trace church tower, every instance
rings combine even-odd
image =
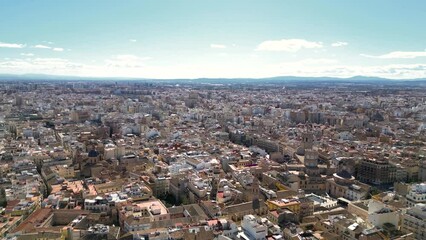
[[[302,146],[304,149],[305,150],[312,149],[313,147],[314,140],[313,135],[314,134],[310,131],[306,132],[303,132],[302,135]]]
[[[307,174],[310,176],[315,176],[319,175],[318,160],[318,152],[314,150],[309,149],[305,151],[305,153],[304,162],[306,174]]]
[[[259,182],[257,178],[256,177],[253,179],[252,188],[252,193],[253,199],[258,198],[259,198]]]
[[[314,141],[314,136],[311,130],[310,129],[306,129],[308,130],[303,131],[301,135],[302,139],[301,140],[301,144],[298,148],[297,150],[297,154],[302,156],[305,155],[305,151],[307,150],[311,150],[313,149]]]
[[[213,176],[213,178],[211,180],[211,186],[210,199],[212,200],[216,200],[217,193],[219,188],[219,180],[221,180],[217,177]]]
[[[260,206],[259,195],[259,182],[257,178],[254,178],[253,181],[251,188],[252,190],[252,207],[254,211],[259,210]]]

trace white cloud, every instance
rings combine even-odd
[[[282,39],[280,40],[271,40],[265,41],[259,44],[256,49],[258,51],[279,51],[292,52],[296,52],[302,49],[307,48],[307,49],[312,48],[322,48],[323,46],[322,42],[316,42],[308,41],[304,39]]]
[[[283,63],[264,69],[273,73],[277,76],[323,77],[349,77],[362,75],[363,76],[379,77],[393,79],[403,79],[426,78],[426,64],[400,64],[378,65],[367,66],[355,65],[331,64],[310,65],[306,68],[306,64],[297,64]]]
[[[33,47],[33,48],[44,49],[51,49],[53,51],[61,52],[65,50],[64,48],[60,47],[53,47],[45,45],[39,44],[34,46]],[[48,42],[48,44],[52,44],[52,42]],[[67,50],[70,51],[70,49]]]
[[[135,39],[129,39],[130,42],[137,42],[137,40]]]
[[[348,45],[348,43],[347,42],[337,41],[339,42],[335,42],[330,45],[333,47],[339,47]]]
[[[30,57],[35,55],[32,53],[22,53],[19,55],[24,56]]]
[[[370,58],[389,59],[410,59],[420,57],[426,57],[426,51],[395,51],[382,55],[377,55],[360,54],[361,56]]]
[[[227,46],[222,44],[210,44],[210,48],[220,49],[224,49],[228,47]]]
[[[281,63],[281,65],[287,65],[298,66],[302,67],[316,65],[323,65],[336,64],[338,61],[336,59],[320,58],[309,58],[305,59],[296,61],[288,62]]]
[[[426,63],[414,64],[363,65],[347,65],[340,63],[337,59],[321,58],[310,58],[273,64],[268,64],[254,58],[247,57],[248,61],[243,63],[235,62],[197,63],[199,62],[170,64],[166,66],[148,64],[146,57],[125,54],[123,55],[115,55],[103,61],[97,61],[85,64],[74,62],[61,58],[44,58],[0,59],[0,73],[7,73],[17,74],[30,73],[39,73],[61,75],[90,76],[103,77],[134,77],[157,78],[188,78],[211,77],[226,78],[251,77],[255,78],[264,77],[280,76],[321,77],[325,76],[332,77],[350,77],[360,75],[397,79],[426,78]]]
[[[14,59],[6,61],[0,62],[0,72],[19,73],[37,73],[54,74],[58,74],[62,75],[64,74],[79,75],[79,70],[85,65],[81,64],[68,61],[70,60],[59,58],[29,58],[25,59]]]
[[[121,55],[116,55],[110,58],[105,60],[106,64],[111,67],[128,68],[134,68],[143,67],[145,66],[144,61],[151,59],[148,57],[140,57],[133,55],[127,54],[123,54]]]
[[[27,45],[23,44],[13,43],[8,43],[0,42],[0,48],[23,48]]]
[[[49,46],[38,44],[39,45],[35,45],[34,48],[44,49],[48,49],[52,48]]]

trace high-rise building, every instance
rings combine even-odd
[[[16,95],[15,98],[15,104],[16,106],[21,107],[23,104],[23,100],[22,96],[18,95]]]

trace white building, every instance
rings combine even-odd
[[[245,234],[247,234],[250,239],[257,240],[261,240],[266,239],[266,238],[268,231],[267,226],[263,225],[260,219],[256,219],[256,217],[252,215],[245,215],[241,224],[241,226]]]
[[[192,167],[183,162],[173,162],[175,163],[171,163],[168,167],[169,171],[171,175],[175,175],[188,170],[192,169]]]
[[[107,160],[114,158],[115,158],[117,149],[115,145],[111,143],[109,143],[105,145],[104,150],[104,159]]]
[[[413,207],[409,208],[405,214],[403,214],[402,219],[402,225],[401,230],[405,233],[413,233],[415,237],[415,239],[426,239],[426,205],[424,204],[417,204]]]
[[[407,205],[408,207],[412,207],[417,204],[420,203],[426,203],[426,183],[422,183],[420,184],[416,184],[412,186],[409,192],[406,196],[407,201]]]
[[[125,149],[126,145],[123,139],[119,139],[121,140],[118,140],[116,144],[117,146],[115,153],[116,155],[116,159],[119,159],[125,155]]]
[[[350,132],[346,131],[342,131],[344,132],[337,133],[335,136],[336,139],[342,141],[353,140],[354,137]]]
[[[368,205],[368,221],[374,226],[382,228],[385,223],[390,223],[394,225],[396,227],[398,227],[400,218],[400,212],[392,210],[392,209],[388,207],[384,204],[378,201],[372,200],[371,199]]]
[[[307,194],[305,197],[313,201],[314,203],[314,207],[317,208],[324,208],[329,209],[337,207],[337,203],[338,201],[332,198],[328,197],[321,196],[311,193],[312,194]]]
[[[88,210],[96,212],[106,212],[106,213],[110,212],[111,208],[111,204],[108,201],[108,200],[99,196],[98,196],[94,199],[85,199],[84,204],[84,210]]]
[[[207,180],[201,178],[197,176],[191,176],[190,180],[188,184],[188,189],[197,196],[197,197],[202,198],[206,197],[207,193],[211,190],[211,187]]]

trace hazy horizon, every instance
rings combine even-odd
[[[237,0],[233,1],[79,1],[61,2],[42,0],[38,1],[1,1],[0,44],[0,74],[42,74],[87,77],[119,77],[167,79],[186,78],[263,78],[281,76],[312,77],[333,77],[346,78],[356,76],[366,76],[393,79],[413,79],[426,77],[426,43],[420,39],[426,39],[426,32],[420,30],[426,18],[422,11],[426,5],[424,1],[397,2],[379,1],[262,1],[257,2]]]

